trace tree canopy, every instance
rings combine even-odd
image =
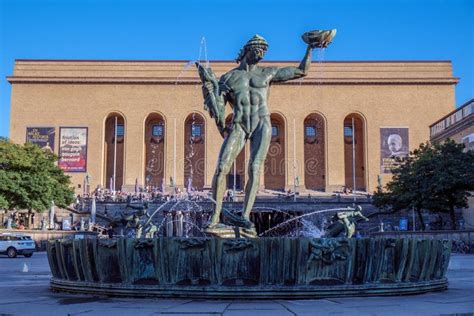
[[[56,165],[57,157],[54,153],[40,149],[37,145],[27,143],[24,145],[15,144],[2,137],[0,140],[0,208],[9,210],[18,209],[23,209],[31,211],[43,212],[51,206],[52,202],[61,207],[65,207],[72,203],[74,198],[74,191],[71,187],[70,178]]]
[[[470,151],[464,153],[464,145],[448,140],[438,144],[422,144],[405,158],[396,158],[399,165],[392,170],[393,176],[392,180],[385,186],[383,191],[381,187],[374,193],[373,204],[382,208],[390,208],[394,211],[413,209],[417,212],[423,229],[424,225],[420,210],[425,209],[435,212],[445,212],[450,213],[452,228],[456,229],[455,208],[467,207],[470,194],[474,189],[474,153]]]

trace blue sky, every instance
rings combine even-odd
[[[474,97],[474,0],[429,0],[302,1],[296,0],[240,1],[171,1],[51,0],[0,0],[0,136],[9,136],[10,85],[4,77],[12,74],[15,59],[86,59],[194,60],[198,58],[201,38],[206,37],[208,56],[211,60],[233,60],[244,42],[256,33],[265,37],[271,45],[265,60],[300,60],[305,47],[299,36],[305,31],[315,29],[337,28],[338,33],[333,44],[326,50],[324,59],[329,61],[344,60],[453,60],[454,75],[462,79],[456,88],[456,104],[459,105]]]

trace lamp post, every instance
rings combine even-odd
[[[49,214],[49,225],[50,229],[54,229],[55,224],[54,221],[55,210],[55,206],[54,201],[52,201]]]
[[[177,148],[177,121],[175,117],[174,119],[174,128],[173,151],[173,182],[171,185],[173,186],[173,190],[175,189],[176,173],[177,169],[176,171]]]
[[[118,118],[119,117],[115,116],[115,120],[114,137],[114,150],[113,169],[113,179],[112,192],[115,196],[116,184],[116,175],[117,157],[117,134],[118,136],[117,130],[118,122]]]
[[[297,184],[298,178],[296,174],[297,170],[296,165],[296,126],[295,117],[293,120],[293,165],[294,183],[294,197],[293,199],[295,203],[296,201],[296,196]]]
[[[233,169],[233,189],[232,202],[234,201],[236,194],[236,160],[234,160]]]
[[[356,184],[355,165],[355,125],[354,116],[352,116],[352,162],[353,182],[353,203],[355,207],[356,201],[356,194],[355,196]]]
[[[96,200],[95,196],[92,197],[91,206],[91,223],[94,224],[95,224],[96,220]]]

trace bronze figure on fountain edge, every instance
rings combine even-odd
[[[324,48],[330,43],[335,34],[335,30],[329,31],[313,31],[303,34],[302,38],[308,44],[305,55],[298,67],[263,67],[258,65],[268,48],[268,43],[263,37],[256,35],[249,40],[240,51],[236,61],[240,65],[224,74],[218,79],[212,70],[196,63],[201,80],[205,108],[215,120],[218,130],[224,138],[212,183],[212,197],[215,202],[213,214],[204,232],[221,237],[256,237],[255,225],[250,220],[250,213],[254,204],[259,184],[260,173],[270,145],[272,129],[268,104],[269,89],[272,83],[286,81],[301,78],[308,74],[311,63],[312,48]],[[228,212],[223,213],[225,220],[233,226],[224,224],[221,218],[222,202],[226,189],[226,178],[235,160],[248,140],[250,144],[250,157],[248,165],[248,180],[246,184],[242,218]],[[226,128],[225,119],[225,107],[227,103],[232,107],[233,111],[232,125]]]

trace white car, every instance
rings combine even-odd
[[[36,249],[35,243],[30,236],[22,234],[9,233],[0,234],[0,254],[6,254],[9,258],[14,258],[18,255],[22,255],[26,257],[31,257]]]

